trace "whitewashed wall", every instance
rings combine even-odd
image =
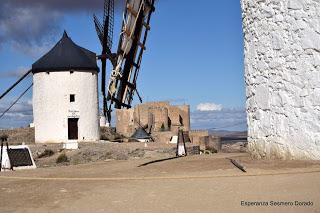
[[[245,40],[245,74],[247,101],[249,148],[254,157],[263,158],[302,159],[320,159],[320,0],[242,0],[243,20],[243,25]]]
[[[96,141],[100,139],[99,126],[98,101],[98,79],[96,71],[88,72],[82,72],[76,71],[72,73],[66,71],[64,72],[51,72],[48,74],[45,72],[36,73],[33,77],[33,111],[35,130],[35,141],[38,143],[55,143],[66,142],[68,139],[68,117],[79,118],[78,127],[79,141]],[[71,104],[69,98],[71,94],[75,94],[75,102]]]

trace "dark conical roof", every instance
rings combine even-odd
[[[151,138],[149,134],[142,128],[138,128],[134,134],[133,134],[131,138],[136,139],[147,139]]]
[[[96,61],[96,54],[86,49],[81,47],[76,44],[70,39],[65,31],[64,31],[63,35],[59,42],[47,53],[32,65],[32,72],[35,73],[39,72],[58,71],[81,70],[86,71],[99,70]]]

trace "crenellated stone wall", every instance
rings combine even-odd
[[[209,136],[209,131],[207,130],[192,130],[190,131],[189,132],[189,137],[191,141],[191,143],[198,145],[200,145],[200,143],[203,137],[204,138]]]
[[[246,105],[248,116],[248,135],[249,149],[253,156],[259,158],[304,159],[320,159],[320,0],[242,0],[243,22],[245,53],[245,77],[247,101]]]
[[[137,105],[132,109],[120,109],[116,110],[116,118],[117,116],[116,125],[117,133],[129,137],[134,133],[137,128],[142,127],[148,129],[149,127],[152,133],[159,132],[170,131],[177,134],[179,128],[181,128],[185,131],[190,131],[190,106],[188,105],[176,106],[172,105],[168,102],[149,102],[142,104]]]

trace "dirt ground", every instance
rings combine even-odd
[[[90,143],[79,143],[79,149],[75,150],[62,150],[62,144],[37,144],[29,145],[30,148],[37,167],[50,167],[71,165],[84,164],[95,162],[118,160],[146,159],[157,158],[167,158],[175,156],[176,148],[176,144],[152,143],[144,144],[146,143],[122,143],[106,142],[100,141],[102,142]],[[200,153],[199,146],[192,145],[191,143],[187,143],[186,146],[189,155],[198,154]],[[63,162],[57,163],[57,159],[62,155],[67,156]]]
[[[251,160],[246,153],[220,153],[222,154],[190,156],[182,158],[159,161],[153,161],[160,159],[113,160],[79,165],[63,166],[24,171],[4,172],[0,173],[0,212],[21,212],[25,213],[48,212],[140,212],[265,212],[320,212],[320,161],[283,161]],[[227,158],[236,159],[247,168],[246,174],[233,166]],[[251,206],[259,204],[251,202],[266,202],[269,206]]]

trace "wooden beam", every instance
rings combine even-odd
[[[134,10],[132,6],[129,4],[127,4],[127,10],[135,17],[139,16],[138,15],[138,12]]]
[[[149,25],[145,22],[143,22],[143,25],[146,29],[147,30],[149,31],[151,29],[150,25]]]
[[[146,50],[146,48],[139,40],[138,45],[138,46],[144,50]]]

